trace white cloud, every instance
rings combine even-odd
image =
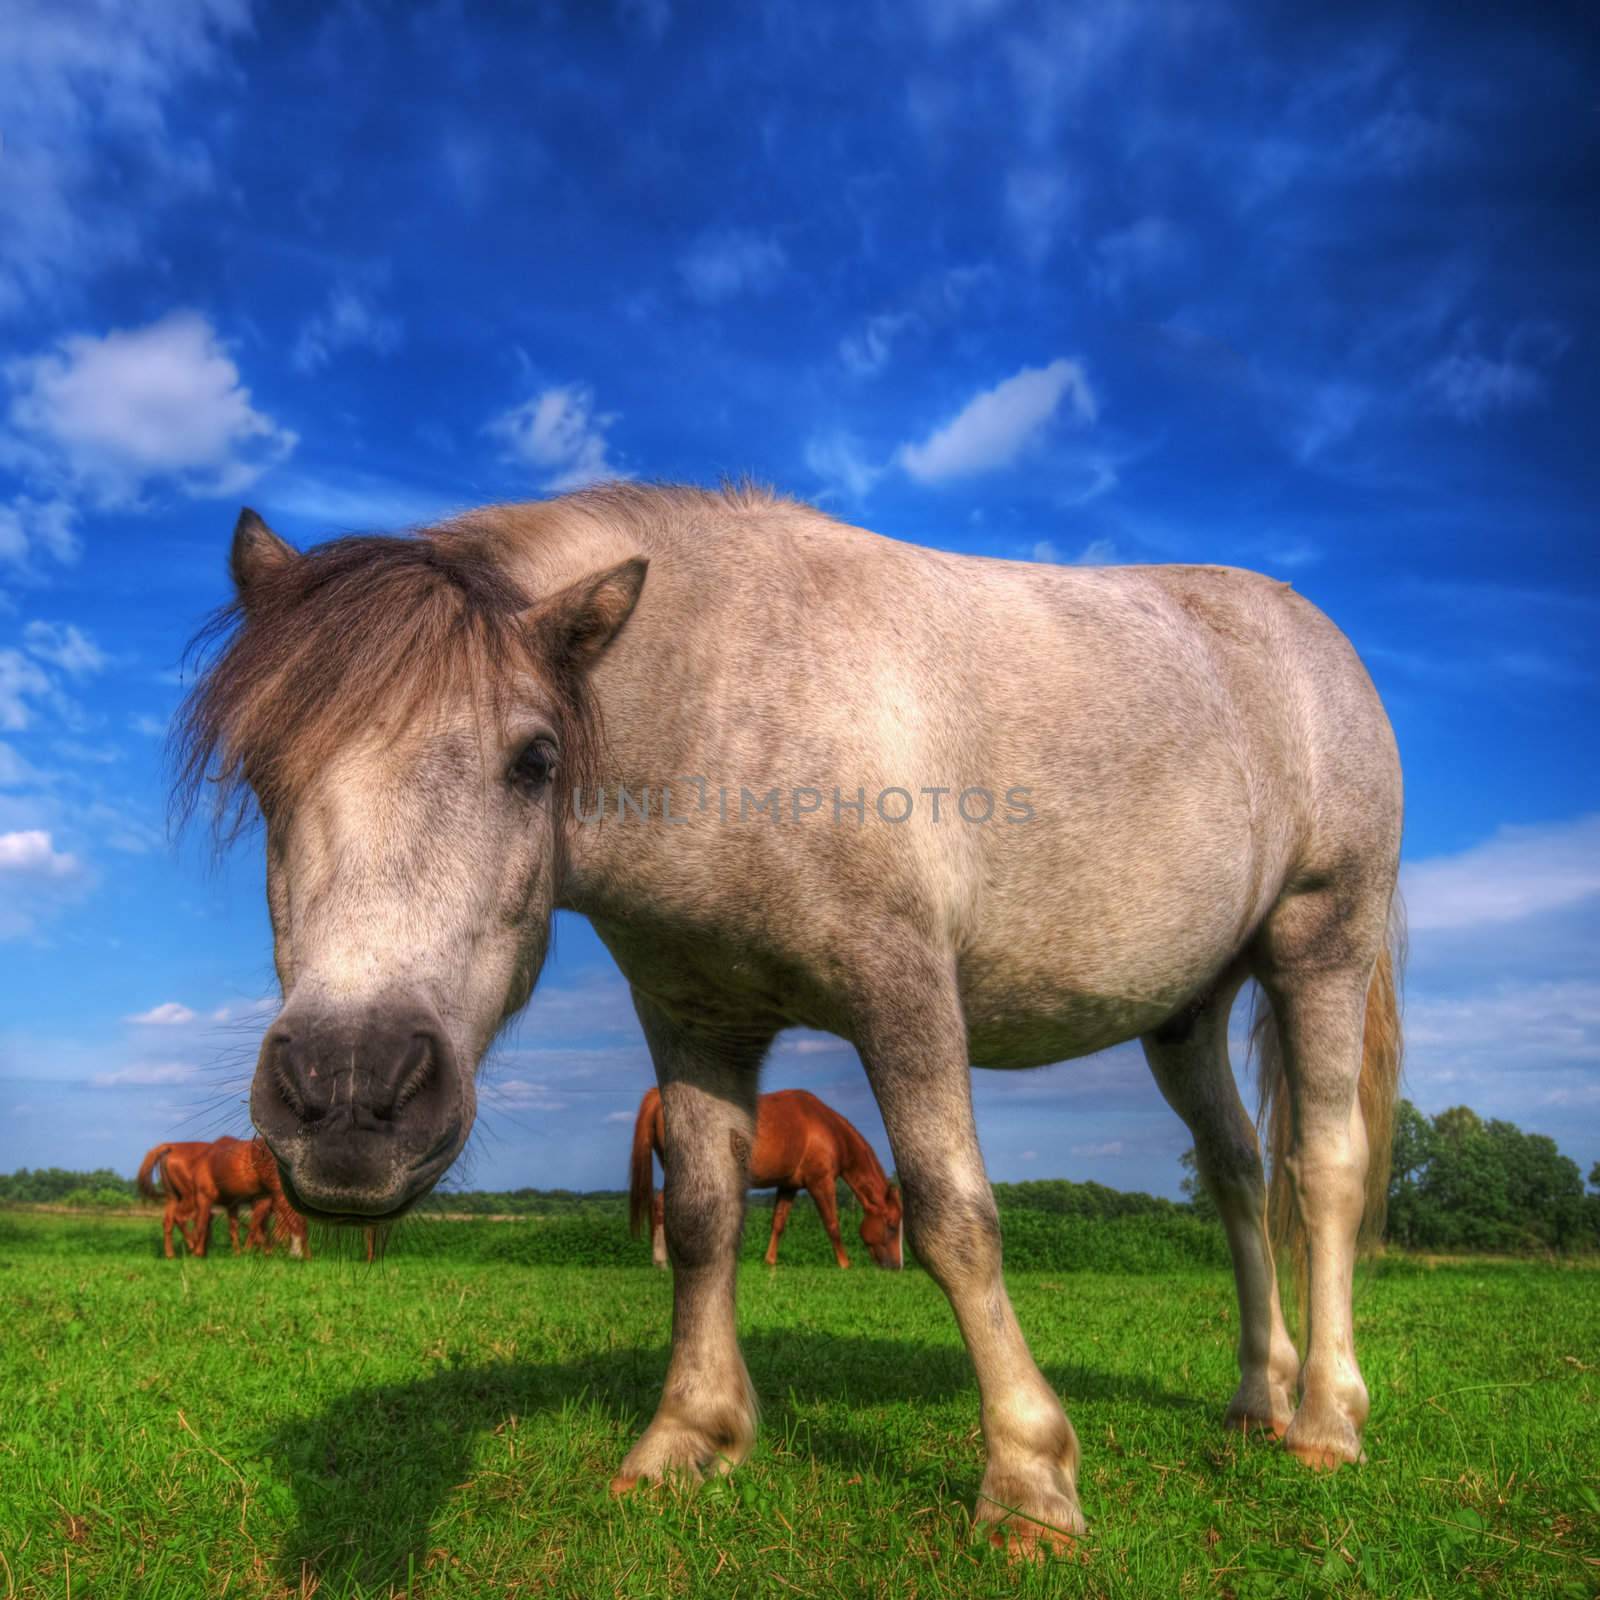
[[[148,1063],[134,1065],[112,1072],[92,1075],[91,1082],[95,1087],[167,1086],[189,1083],[198,1076],[199,1068],[183,1063]]]
[[[1126,227],[1102,236],[1095,245],[1092,275],[1097,288],[1114,299],[1119,298],[1132,283],[1156,277],[1181,262],[1186,250],[1184,237],[1173,224],[1159,216],[1151,215],[1140,218]]]
[[[857,376],[874,376],[886,366],[895,341],[900,334],[913,320],[912,314],[907,312],[882,313],[869,317],[859,332],[845,336],[839,343],[840,358],[848,370]]]
[[[823,480],[831,492],[856,501],[867,494],[886,469],[866,460],[853,436],[843,431],[813,436],[805,445],[804,458],[807,468]]]
[[[609,461],[607,431],[617,419],[615,414],[594,411],[594,393],[587,385],[552,386],[491,420],[485,431],[501,442],[509,458],[532,464],[545,475],[542,481],[546,490],[561,491],[624,475]]]
[[[1495,413],[1521,409],[1543,401],[1549,389],[1544,371],[1558,360],[1569,342],[1562,331],[1544,322],[1526,322],[1511,330],[1498,357],[1484,355],[1471,331],[1461,339],[1457,348],[1430,367],[1421,379],[1421,391],[1432,408],[1446,413],[1463,422],[1476,423]]]
[[[1124,1140],[1112,1140],[1098,1143],[1078,1144],[1070,1147],[1070,1153],[1075,1156],[1084,1157],[1115,1157],[1123,1154],[1125,1147]]]
[[[617,0],[617,16],[624,26],[638,29],[655,42],[659,42],[667,32],[671,22],[672,12],[668,0]]]
[[[249,27],[249,0],[9,0],[0,11],[0,104],[5,107],[4,152],[0,160],[0,317],[55,297],[95,270],[138,254],[139,222],[152,211],[208,186],[213,174],[204,143],[183,137],[169,122],[168,106],[185,82],[217,73],[227,43]]]
[[[74,677],[83,677],[104,670],[109,658],[89,636],[73,624],[33,621],[26,625],[23,636],[25,649],[36,658]]]
[[[783,248],[772,237],[743,229],[722,229],[705,232],[679,261],[679,271],[692,298],[709,305],[746,293],[762,293],[774,287],[788,263]]]
[[[1115,564],[1117,557],[1116,549],[1112,541],[1102,537],[1090,541],[1076,556],[1066,557],[1052,540],[1046,539],[1035,542],[1030,551],[1030,559],[1042,563],[1061,563],[1085,566],[1101,566]]]
[[[208,321],[197,313],[179,310],[146,327],[64,338],[54,351],[8,363],[6,373],[13,390],[9,417],[16,435],[6,444],[13,458],[40,478],[64,476],[111,504],[135,500],[148,482],[170,481],[192,495],[234,495],[294,450],[297,436],[254,408],[235,364]]]
[[[1077,424],[1093,423],[1098,413],[1098,403],[1080,363],[1062,358],[1043,368],[1027,368],[972,398],[952,420],[939,428],[920,444],[903,444],[895,458],[913,478],[929,484],[1009,466],[1042,432],[1065,400],[1070,419]]]
[[[830,1034],[787,1034],[779,1042],[777,1049],[782,1054],[812,1056],[836,1053],[851,1048],[842,1040]]]
[[[175,1001],[169,1001],[157,1005],[145,1012],[127,1016],[124,1021],[138,1025],[177,1026],[186,1025],[197,1020],[197,1013],[187,1006]]]
[[[59,879],[74,877],[80,872],[80,863],[73,854],[55,851],[51,833],[37,829],[0,833],[0,873],[8,877]]]
[[[41,552],[62,563],[72,563],[80,553],[80,542],[77,531],[77,511],[68,501],[58,498],[39,499],[28,495],[19,495],[7,505],[0,505],[0,563],[26,568],[33,553]]]
[[[551,1093],[547,1085],[532,1080],[512,1078],[488,1085],[481,1092],[485,1100],[502,1108],[519,1111],[555,1112],[566,1109],[568,1102]]]
[[[22,731],[31,725],[36,708],[31,702],[52,697],[54,691],[50,678],[38,664],[19,651],[9,647],[0,649],[0,731]]]
[[[262,503],[272,516],[290,516],[315,524],[319,529],[329,527],[372,529],[414,527],[437,522],[459,507],[458,501],[390,479],[353,473],[334,480],[287,470],[274,475],[270,495]]]
[[[1542,912],[1555,911],[1600,893],[1600,812],[1568,822],[1538,826],[1505,826],[1489,839],[1458,854],[1408,865],[1402,876],[1408,925],[1413,932],[1511,922]]]
[[[1025,258],[1035,267],[1040,266],[1053,250],[1060,229],[1076,210],[1078,197],[1076,185],[1059,169],[1029,168],[1011,172],[1006,179],[1005,200],[1007,215],[1017,235]]]
[[[0,743],[0,789],[29,787],[43,781],[43,776],[9,745]]]
[[[1372,405],[1372,395],[1362,386],[1339,380],[1332,380],[1315,386],[1297,400],[1298,417],[1290,426],[1291,443],[1296,458],[1303,464],[1309,464],[1353,433]]]
[[[398,346],[403,332],[399,320],[378,310],[372,300],[347,285],[333,289],[326,306],[302,325],[290,358],[296,370],[310,374],[327,364],[337,352],[349,349],[367,349],[382,356]]]
[[[637,1119],[637,1110],[622,1110],[609,1113],[601,1120],[605,1124],[633,1124]]]
[[[1008,4],[1010,0],[918,0],[917,10],[926,27],[935,39],[943,41],[968,28],[995,20]]]

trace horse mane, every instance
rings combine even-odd
[[[193,640],[185,660],[199,660],[201,669],[175,721],[171,746],[175,813],[180,823],[193,815],[205,790],[214,786],[214,819],[220,844],[233,839],[250,818],[250,795],[268,819],[290,812],[312,778],[351,737],[379,722],[403,726],[452,695],[465,693],[475,706],[499,718],[516,668],[545,667],[524,617],[531,603],[507,575],[485,530],[466,519],[411,535],[335,538],[268,572],[252,584],[248,604],[237,598],[214,614]],[[565,764],[563,790],[584,779],[585,755],[594,747],[582,683],[576,677],[552,684]]]
[[[498,720],[505,708],[508,684],[517,669],[536,669],[551,691],[562,751],[561,791],[567,802],[594,783],[603,735],[582,674],[548,661],[525,616],[538,597],[524,594],[507,572],[502,558],[514,543],[554,541],[560,534],[608,530],[645,543],[718,511],[760,511],[798,504],[747,481],[715,490],[617,482],[530,504],[487,507],[413,533],[336,537],[258,577],[247,602],[237,598],[214,613],[191,642],[184,661],[198,663],[198,675],[176,718],[169,746],[174,820],[181,828],[210,790],[217,843],[226,845],[250,822],[254,805],[269,819],[289,813],[311,780],[346,742],[378,721],[404,727],[430,707],[460,694]]]
[[[879,1190],[872,1198],[880,1202],[891,1186],[888,1177],[870,1141],[843,1114],[818,1099],[817,1103],[831,1121],[842,1148],[841,1175],[861,1199],[856,1180],[865,1177],[872,1179]]]

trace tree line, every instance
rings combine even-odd
[[[1587,1193],[1580,1169],[1548,1136],[1527,1133],[1505,1120],[1483,1118],[1466,1106],[1453,1107],[1430,1118],[1403,1099],[1395,1116],[1386,1240],[1394,1246],[1419,1250],[1511,1252],[1600,1250],[1600,1162],[1589,1172]],[[997,1199],[1009,1217],[1025,1212],[1088,1220],[1183,1214],[1214,1221],[1216,1212],[1196,1177],[1193,1149],[1183,1154],[1185,1203],[1063,1179],[994,1185]],[[124,1207],[137,1198],[134,1182],[109,1169],[84,1172],[51,1167],[0,1175],[0,1203],[59,1204],[80,1207]],[[423,1210],[544,1216],[621,1214],[626,1198],[621,1192],[587,1193],[526,1188],[510,1191],[437,1192],[422,1201]],[[841,1188],[841,1208],[853,1207],[853,1197]]]
[[[1571,1252],[1600,1250],[1600,1161],[1589,1171],[1587,1193],[1578,1163],[1561,1153],[1551,1137],[1525,1132],[1507,1120],[1482,1118],[1467,1106],[1454,1106],[1430,1118],[1407,1100],[1400,1101],[1395,1116],[1385,1240],[1407,1249],[1479,1252]],[[1180,1158],[1185,1174],[1181,1186],[1198,1215],[1215,1216],[1214,1208],[1198,1181],[1192,1148]]]

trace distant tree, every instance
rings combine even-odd
[[[1179,1162],[1185,1174],[1180,1181],[1180,1191],[1186,1196],[1195,1216],[1208,1220],[1217,1220],[1218,1213],[1211,1196],[1199,1174],[1195,1150],[1191,1147],[1180,1155]]]
[[[1396,1112],[1391,1168],[1389,1237],[1399,1244],[1440,1249],[1501,1250],[1594,1248],[1600,1209],[1586,1203],[1579,1168],[1546,1136],[1526,1133],[1506,1120],[1485,1121],[1467,1106],[1450,1107],[1430,1120],[1404,1100]]]
[[[1420,1244],[1429,1227],[1429,1198],[1425,1186],[1429,1167],[1439,1148],[1439,1138],[1432,1124],[1410,1101],[1401,1099],[1395,1113],[1388,1207],[1388,1237],[1405,1246]]]
[[[1589,1187],[1596,1191],[1600,1191],[1600,1161],[1597,1161],[1591,1168],[1588,1178]]]

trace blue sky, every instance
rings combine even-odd
[[[747,471],[876,530],[951,549],[1048,561],[1229,561],[1285,576],[1346,627],[1388,702],[1407,769],[1410,1095],[1428,1111],[1461,1101],[1552,1135],[1587,1168],[1600,1154],[1600,800],[1595,776],[1598,466],[1593,368],[1600,224],[1594,41],[1575,8],[1337,7],[913,0],[890,4],[249,5],[247,0],[11,0],[0,27],[0,1165],[132,1165],[156,1138],[243,1131],[243,1092],[273,980],[256,845],[211,868],[199,841],[168,844],[161,748],[185,639],[224,594],[225,542],[243,500],[300,543],[618,474],[703,481]],[[587,926],[566,918],[534,1008],[487,1069],[486,1106],[466,1174],[480,1185],[616,1186],[647,1063],[623,986]],[[1186,1134],[1158,1098],[1135,1046],[1032,1074],[979,1076],[980,1129],[995,1177],[1070,1176],[1173,1193]],[[808,1084],[883,1139],[852,1052],[824,1036],[787,1036],[768,1085]]]

